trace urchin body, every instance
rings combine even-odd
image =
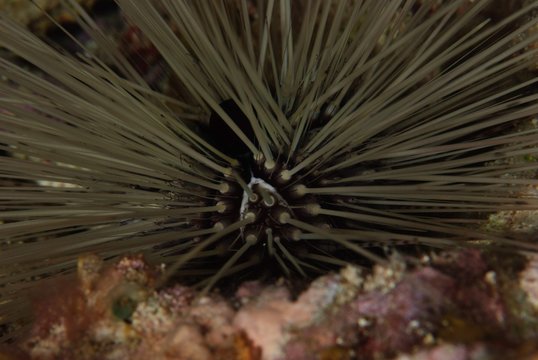
[[[74,57],[53,49],[6,18],[0,19],[0,43],[41,70],[43,77],[9,61],[1,60],[0,141],[2,150],[21,156],[0,157],[3,178],[17,180],[20,186],[0,188],[2,253],[2,296],[8,300],[4,322],[20,317],[19,308],[10,300],[19,298],[33,285],[25,280],[70,271],[78,254],[92,251],[108,258],[127,252],[147,251],[152,260],[169,263],[167,275],[196,276],[208,289],[224,277],[271,264],[283,274],[322,273],[355,257],[382,260],[364,244],[385,246],[408,243],[439,247],[453,246],[487,238],[495,244],[535,249],[534,245],[478,230],[484,216],[498,210],[538,208],[538,200],[526,190],[538,182],[520,175],[537,170],[538,164],[519,159],[537,153],[538,130],[532,128],[515,133],[514,124],[537,113],[536,79],[514,81],[515,77],[536,61],[538,35],[531,31],[538,21],[530,16],[538,5],[535,1],[495,24],[473,22],[490,1],[453,1],[438,7],[423,1],[223,1],[117,0],[124,15],[144,34],[170,72],[171,92],[152,89],[133,63],[74,1],[69,1],[81,24],[108,57],[101,60],[82,44],[83,53]],[[73,185],[67,189],[42,185],[42,179]]]

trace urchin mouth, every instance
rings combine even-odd
[[[242,196],[240,208],[240,218],[243,220],[248,212],[252,212],[256,214],[274,207],[283,207],[289,210],[289,206],[287,202],[274,186],[262,179],[252,176],[249,183],[247,184]]]
[[[275,238],[278,242],[281,239],[297,241],[301,240],[301,231],[286,224],[286,219],[292,216],[296,216],[294,209],[298,207],[298,203],[293,205],[292,199],[288,200],[290,191],[281,186],[275,187],[263,179],[252,176],[242,197],[240,209],[240,218],[245,219],[247,215],[254,216],[255,221],[245,226],[241,231],[244,239],[250,238],[251,239],[262,240],[263,244],[271,248],[271,243]]]
[[[226,187],[228,191],[222,194],[225,199],[217,201],[217,205],[221,205],[222,209],[214,220],[224,224],[239,220],[251,219],[249,223],[240,228],[240,234],[243,242],[256,243],[267,249],[270,255],[274,255],[274,244],[283,241],[291,241],[296,242],[301,240],[301,230],[288,224],[289,218],[301,218],[309,215],[308,207],[296,193],[295,188],[286,182],[279,181],[281,172],[267,172],[261,164],[249,169],[250,175],[248,183],[236,172]]]

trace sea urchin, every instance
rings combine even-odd
[[[73,0],[65,2],[93,42],[91,47],[73,37],[81,52],[74,55],[53,47],[5,17],[0,18],[0,44],[19,58],[0,61],[0,149],[9,155],[0,157],[0,204],[1,320],[8,323],[25,315],[20,302],[36,280],[71,271],[79,253],[94,252],[107,259],[126,252],[147,251],[148,258],[169,264],[167,275],[194,276],[208,289],[219,280],[247,269],[274,269],[286,274],[320,273],[358,257],[381,262],[380,255],[365,245],[415,244],[438,247],[469,244],[476,240],[523,249],[535,249],[536,245],[479,230],[484,217],[498,210],[537,209],[538,201],[532,192],[538,129],[516,125],[538,112],[537,78],[525,79],[521,74],[536,61],[538,18],[530,16],[538,9],[536,1],[495,22],[480,17],[491,1],[361,0],[235,1],[116,0],[123,14],[154,49],[162,69],[168,70],[165,85],[150,84],[134,60]]]

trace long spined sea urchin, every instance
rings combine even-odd
[[[360,256],[377,262],[381,259],[364,244],[390,245],[404,243],[443,247],[487,239],[489,243],[534,250],[536,246],[497,234],[485,233],[478,227],[486,214],[501,210],[538,209],[538,200],[529,189],[538,182],[528,177],[538,168],[537,162],[518,159],[537,153],[538,129],[514,130],[516,123],[538,112],[537,78],[517,81],[515,77],[535,62],[538,19],[531,16],[538,8],[537,1],[494,23],[475,20],[491,1],[448,1],[435,8],[430,1],[407,0],[363,1],[231,1],[116,0],[124,15],[149,39],[171,71],[174,91],[166,93],[149,86],[130,60],[73,0],[67,1],[83,28],[107,57],[96,57],[80,43],[83,53],[75,56],[56,50],[5,17],[0,19],[0,44],[35,66],[40,72],[0,59],[0,149],[21,156],[0,156],[1,177],[17,185],[0,187],[1,226],[1,322],[12,322],[26,315],[19,302],[38,279],[72,270],[80,253],[92,252],[108,258],[130,251],[148,251],[149,258],[170,264],[167,274],[194,275],[208,288],[222,278],[250,268],[272,267],[286,274],[317,273]],[[71,186],[53,187],[43,181],[57,182]]]

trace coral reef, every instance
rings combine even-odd
[[[215,292],[206,296],[192,287],[177,285],[164,288],[156,288],[156,280],[163,269],[149,266],[141,256],[128,256],[107,269],[96,256],[84,256],[79,259],[78,278],[74,283],[64,282],[53,288],[53,294],[36,300],[36,321],[26,338],[10,349],[9,359],[68,359],[253,359],[473,359],[530,358],[538,353],[533,341],[538,338],[535,314],[538,309],[538,256],[532,255],[528,261],[510,255],[511,266],[504,257],[496,254],[485,255],[477,250],[469,249],[433,255],[412,268],[395,255],[388,263],[376,266],[371,274],[350,265],[339,272],[320,277],[294,299],[292,287],[283,280],[269,285],[255,280],[243,283],[235,291],[235,295],[227,298]],[[519,284],[510,280],[515,273],[519,278]]]

